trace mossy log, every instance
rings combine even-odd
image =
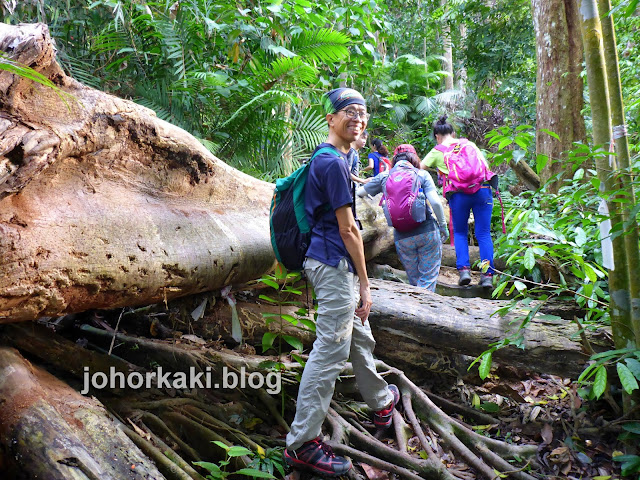
[[[80,478],[94,480],[151,479],[161,479],[165,478],[125,434],[115,419],[109,415],[97,400],[82,396],[70,387],[38,367],[31,364],[12,348],[0,347],[0,438],[1,463],[7,478],[41,478],[49,480],[75,480]]]

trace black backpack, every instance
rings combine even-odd
[[[289,176],[277,180],[270,208],[270,229],[271,243],[277,260],[289,271],[301,270],[311,238],[311,228],[307,220],[305,208],[305,187],[312,160],[321,153],[331,153],[340,156],[334,148],[324,147],[315,152],[309,161],[301,166]]]

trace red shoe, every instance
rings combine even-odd
[[[284,458],[287,464],[296,469],[331,477],[336,477],[346,474],[352,467],[351,461],[344,457],[335,455],[329,446],[322,442],[319,437],[305,443],[295,451],[285,449],[284,454]]]
[[[393,399],[391,405],[385,409],[375,412],[374,413],[374,425],[379,428],[385,429],[391,426],[392,422],[392,413],[395,407],[398,403],[400,399],[400,394],[399,390],[396,385],[392,384],[388,385],[389,391],[393,394]]]

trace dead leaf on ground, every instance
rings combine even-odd
[[[553,440],[553,430],[550,424],[546,423],[545,423],[541,431],[541,436],[543,440],[544,444],[550,444]]]
[[[196,335],[188,334],[186,335],[182,335],[181,338],[192,342],[200,345],[204,345],[208,342],[202,338]]]
[[[387,472],[371,466],[367,464],[361,463],[360,465],[363,469],[366,475],[369,480],[389,480],[389,472]]]

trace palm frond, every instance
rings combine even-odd
[[[304,62],[300,57],[286,58],[288,57],[281,57],[272,62],[270,66],[264,70],[260,78],[263,85],[269,85],[273,84],[278,85],[286,84],[303,86],[312,84],[317,81],[318,74],[318,70]]]
[[[348,36],[341,32],[324,28],[319,30],[303,32],[297,35],[294,35],[291,41],[291,50],[303,57],[311,60],[326,63],[341,61],[349,56],[349,52],[348,47],[351,42]]]
[[[412,99],[412,104],[415,111],[419,114],[426,117],[433,112],[438,110],[440,106],[439,102],[438,102],[435,97],[417,96]]]
[[[94,53],[99,54],[109,52],[117,52],[119,53],[123,50],[131,47],[130,40],[125,31],[116,30],[112,24],[108,24],[98,35],[94,37],[91,48]]]
[[[303,110],[298,110],[292,119],[292,128],[293,144],[298,147],[301,156],[298,158],[304,158],[307,153],[312,151],[315,147],[326,139],[328,132],[328,127],[325,118],[312,109],[305,109]]]
[[[278,104],[286,101],[297,102],[298,99],[287,92],[275,89],[271,89],[253,98],[248,102],[244,104],[234,112],[234,114],[220,126],[225,127],[235,120],[238,116],[248,108],[252,106],[257,107],[269,102],[273,102],[274,98]]]
[[[391,110],[395,118],[396,123],[401,124],[405,121],[408,115],[411,110],[411,106],[404,104],[394,104]]]

